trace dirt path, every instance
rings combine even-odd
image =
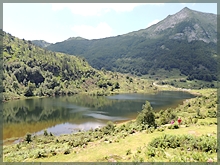
[[[153,82],[153,84],[155,87],[164,88],[169,88],[179,91],[185,91],[190,92],[191,90],[192,89],[178,88],[174,87],[170,85],[160,85],[156,84],[158,83],[158,81],[154,81],[156,82]]]

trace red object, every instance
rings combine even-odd
[[[180,117],[178,120],[177,120],[179,124],[180,124],[182,120],[181,119]]]

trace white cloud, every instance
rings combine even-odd
[[[87,25],[77,25],[73,27],[72,26],[72,30],[76,33],[76,36],[78,36],[88,39],[96,39],[108,37],[112,36],[112,29],[107,23],[103,22],[100,23],[95,27]]]
[[[48,42],[53,43],[59,42],[64,40],[68,37],[65,38],[65,36],[62,36],[50,34],[46,32],[40,32],[28,30],[23,30],[14,28],[6,27],[4,24],[3,30],[8,33],[9,33],[13,36],[17,37],[21,39],[30,40],[44,40]]]
[[[53,3],[52,6],[52,10],[56,11],[59,10],[66,8],[70,9],[72,13],[85,16],[99,15],[103,13],[106,13],[112,10],[118,12],[127,12],[132,11],[135,7],[145,5],[163,5],[163,3]]]
[[[148,23],[147,27],[149,27],[159,22],[161,20],[158,19],[153,20],[152,22]]]

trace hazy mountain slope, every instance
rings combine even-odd
[[[92,66],[98,69],[104,68],[108,70],[117,71],[124,73],[130,73],[138,75],[141,75],[149,73],[153,73],[157,74],[157,70],[161,68],[166,70],[170,70],[174,68],[179,69],[181,73],[187,75],[189,79],[197,79],[209,81],[216,80],[217,72],[217,48],[216,44],[217,38],[217,16],[213,14],[199,12],[184,8],[179,12],[166,18],[155,25],[145,29],[119,36],[93,40],[78,40],[75,38],[54,44],[47,47],[48,50],[63,52],[70,54],[77,54],[86,58]]]
[[[33,40],[31,41],[34,45],[44,48],[52,44],[50,43],[49,43],[43,40]]]

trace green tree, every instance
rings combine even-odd
[[[33,96],[34,95],[33,92],[35,88],[35,84],[34,84],[29,81],[28,84],[27,88],[25,90],[24,95],[27,97]]]
[[[157,125],[155,123],[155,114],[152,107],[151,108],[150,102],[146,101],[147,102],[143,105],[142,110],[138,115],[136,119],[136,121],[138,125],[145,124],[150,125],[148,126],[153,126]]]

